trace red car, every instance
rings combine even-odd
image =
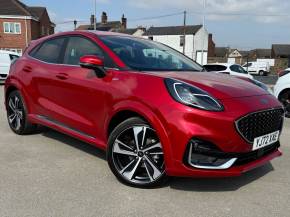
[[[14,132],[21,135],[33,132],[38,125],[43,125],[72,136],[107,151],[108,164],[117,178],[125,184],[141,187],[153,186],[159,184],[169,176],[212,177],[238,176],[245,172],[262,165],[276,157],[281,156],[279,138],[282,129],[284,111],[280,103],[269,93],[253,83],[224,75],[204,72],[201,66],[171,48],[153,41],[115,33],[87,31],[75,31],[58,34],[40,39],[31,43],[20,59],[13,63],[5,87],[5,100],[9,125]]]

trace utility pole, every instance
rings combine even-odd
[[[203,27],[205,31],[205,23],[206,9],[206,0],[203,0]],[[204,65],[204,47],[205,41],[203,37],[202,49],[201,64],[202,65]]]
[[[94,30],[96,30],[96,7],[97,3],[96,0],[94,0]]]
[[[77,20],[75,20],[73,21],[74,25],[74,30],[76,30],[77,26]]]
[[[185,50],[186,38],[186,11],[184,11],[184,24],[183,39],[183,54],[185,54]]]

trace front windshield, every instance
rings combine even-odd
[[[131,37],[121,36],[100,36],[101,40],[130,68],[135,70],[144,71],[201,71],[204,69],[202,67],[190,59],[184,56],[180,53],[166,46],[159,43],[148,40],[135,38]]]

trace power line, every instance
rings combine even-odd
[[[230,13],[214,12],[207,12],[206,15],[211,15],[228,16],[244,16],[261,17],[290,17],[290,14],[261,14],[245,13]],[[192,14],[203,15],[203,12],[194,11],[190,11],[187,13]]]
[[[184,14],[183,10],[182,12],[175,13],[162,15],[158,16],[146,17],[133,19],[129,19],[127,20],[132,22],[135,21],[149,20],[158,19],[162,18],[175,16]]]
[[[82,20],[68,20],[70,21],[57,22],[56,25],[60,25],[64,24],[73,23],[76,21],[79,23],[84,23],[88,21]]]

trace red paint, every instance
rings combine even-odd
[[[32,43],[21,58],[11,67],[11,72],[6,82],[5,88],[6,92],[11,86],[17,88],[24,97],[29,114],[30,121],[45,125],[106,150],[108,137],[108,127],[112,119],[118,112],[127,111],[132,111],[143,117],[157,132],[161,141],[165,155],[166,171],[168,175],[189,176],[235,176],[261,165],[280,155],[279,151],[246,165],[231,168],[223,171],[201,170],[188,167],[183,164],[183,156],[187,145],[192,136],[212,142],[225,152],[251,152],[251,145],[243,140],[234,127],[234,121],[248,113],[281,106],[277,100],[260,88],[249,82],[240,79],[213,73],[198,72],[194,73],[158,72],[147,73],[143,72],[108,69],[105,77],[99,78],[93,74],[91,70],[77,66],[48,64],[32,58],[27,54],[38,44],[50,38],[65,35],[81,35],[94,41],[108,54],[118,67],[124,68],[125,64],[107,47],[98,38],[97,34],[108,35],[115,33],[76,31],[77,32],[62,33],[52,36],[46,37]],[[164,83],[164,77],[175,78],[194,85],[206,91],[221,102],[225,109],[221,112],[212,112],[195,109],[176,102],[170,95]],[[48,117],[72,128],[91,136],[91,137],[84,136],[55,124],[40,119],[39,115]],[[82,57],[80,62],[101,65],[103,60],[90,56]],[[259,100],[262,97],[268,99],[268,105],[261,104]],[[27,73],[27,67],[32,70]]]
[[[103,65],[104,67],[104,61],[103,59],[96,56],[91,55],[87,55],[80,58],[80,63],[83,64],[93,65],[102,67]]]

